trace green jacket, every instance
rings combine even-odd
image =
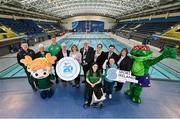
[[[48,47],[48,51],[50,52],[52,56],[56,56],[61,49],[60,45],[58,43],[54,44],[56,45],[52,44]]]
[[[90,83],[94,84],[100,80],[100,77],[98,77],[97,78],[96,73],[92,73],[94,74],[91,76],[89,76],[89,70],[87,73],[87,77],[90,82]],[[100,75],[101,77],[101,74]]]

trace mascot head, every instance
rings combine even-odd
[[[153,51],[151,51],[149,46],[143,45],[138,45],[134,46],[130,53],[132,55],[132,59],[133,58],[137,60],[143,61],[151,58],[153,54]]]
[[[20,60],[20,62],[24,64],[26,67],[27,65],[27,71],[30,72],[33,77],[37,79],[42,79],[48,77],[52,70],[52,64],[54,64],[56,59],[56,57],[55,56],[51,56],[50,52],[49,54],[48,52],[44,58],[37,58],[33,60],[32,59],[30,56],[25,56],[25,59]]]

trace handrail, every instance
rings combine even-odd
[[[165,66],[178,73],[180,73],[179,71],[175,70],[169,66],[166,65],[160,62],[159,63]]]
[[[14,63],[16,64],[13,64],[6,68],[1,71],[0,74],[6,70],[16,65],[18,63]]]
[[[7,68],[4,70],[0,72],[1,75],[2,73],[3,75],[3,76],[8,74],[8,73],[12,71],[11,68],[14,66],[19,67],[15,65],[17,65],[17,63],[13,65],[12,65],[8,68]],[[13,69],[14,69],[14,68],[13,67]],[[5,72],[6,71],[8,72]],[[3,73],[4,73],[5,74],[3,74]]]
[[[171,78],[159,70],[153,66],[153,68],[160,72],[162,75],[166,77],[170,80],[171,80]]]
[[[18,73],[20,71],[24,69],[22,67],[21,69],[17,71],[13,74],[10,76],[12,77]]]

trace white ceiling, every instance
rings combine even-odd
[[[46,14],[54,16],[60,18],[65,18],[73,16],[84,15],[95,15],[106,16],[114,18],[118,18],[124,15],[144,10],[144,9],[148,9],[153,8],[158,6],[160,2],[160,0],[12,0],[19,3],[27,9],[33,9],[36,11],[42,12]]]

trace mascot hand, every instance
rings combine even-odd
[[[176,49],[174,48],[165,48],[162,53],[162,54],[164,57],[165,58],[171,58],[176,59]]]

